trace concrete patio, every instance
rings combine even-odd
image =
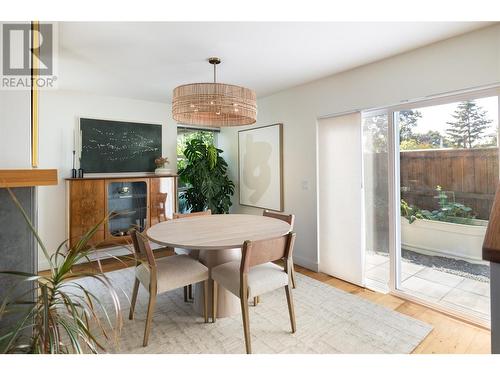
[[[482,280],[478,280],[473,275],[468,276],[461,276],[410,262],[402,258],[402,290],[414,296],[461,312],[488,321],[490,317],[490,293],[489,282]],[[389,279],[389,255],[382,253],[366,252],[366,283],[368,288],[387,291]]]

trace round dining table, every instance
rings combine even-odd
[[[285,221],[265,216],[238,214],[221,214],[219,215],[211,215],[195,216],[165,221],[152,226],[146,232],[148,238],[153,242],[164,246],[192,250],[199,250],[199,261],[208,267],[210,271],[215,266],[228,262],[241,260],[241,248],[246,240],[259,240],[277,237],[287,234],[291,230],[291,226]],[[240,313],[240,303],[238,297],[219,287],[217,311],[217,317],[225,317]],[[203,314],[203,287],[201,283],[196,285],[194,300],[194,307],[197,312]],[[209,283],[209,296],[212,296],[211,283]],[[211,311],[211,298],[209,298],[209,311]]]

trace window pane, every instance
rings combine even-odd
[[[184,151],[186,146],[188,142],[194,139],[199,139],[203,140],[207,144],[214,144],[217,148],[217,132],[210,130],[189,129],[185,128],[178,128],[177,137],[177,167],[178,171],[182,170],[186,165],[186,160],[184,156]],[[179,203],[179,212],[186,212],[186,203],[181,194],[188,187],[183,181],[179,179],[178,185]]]

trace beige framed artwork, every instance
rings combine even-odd
[[[248,206],[278,211],[283,211],[284,207],[283,200],[283,123],[270,125],[238,131],[238,156],[239,190],[239,201],[240,205]]]

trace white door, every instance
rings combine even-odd
[[[318,199],[319,241],[319,267],[320,271],[358,285],[363,285],[364,275],[364,233],[362,181],[363,171],[362,161],[361,126],[361,114],[359,112],[320,120],[318,126]]]

